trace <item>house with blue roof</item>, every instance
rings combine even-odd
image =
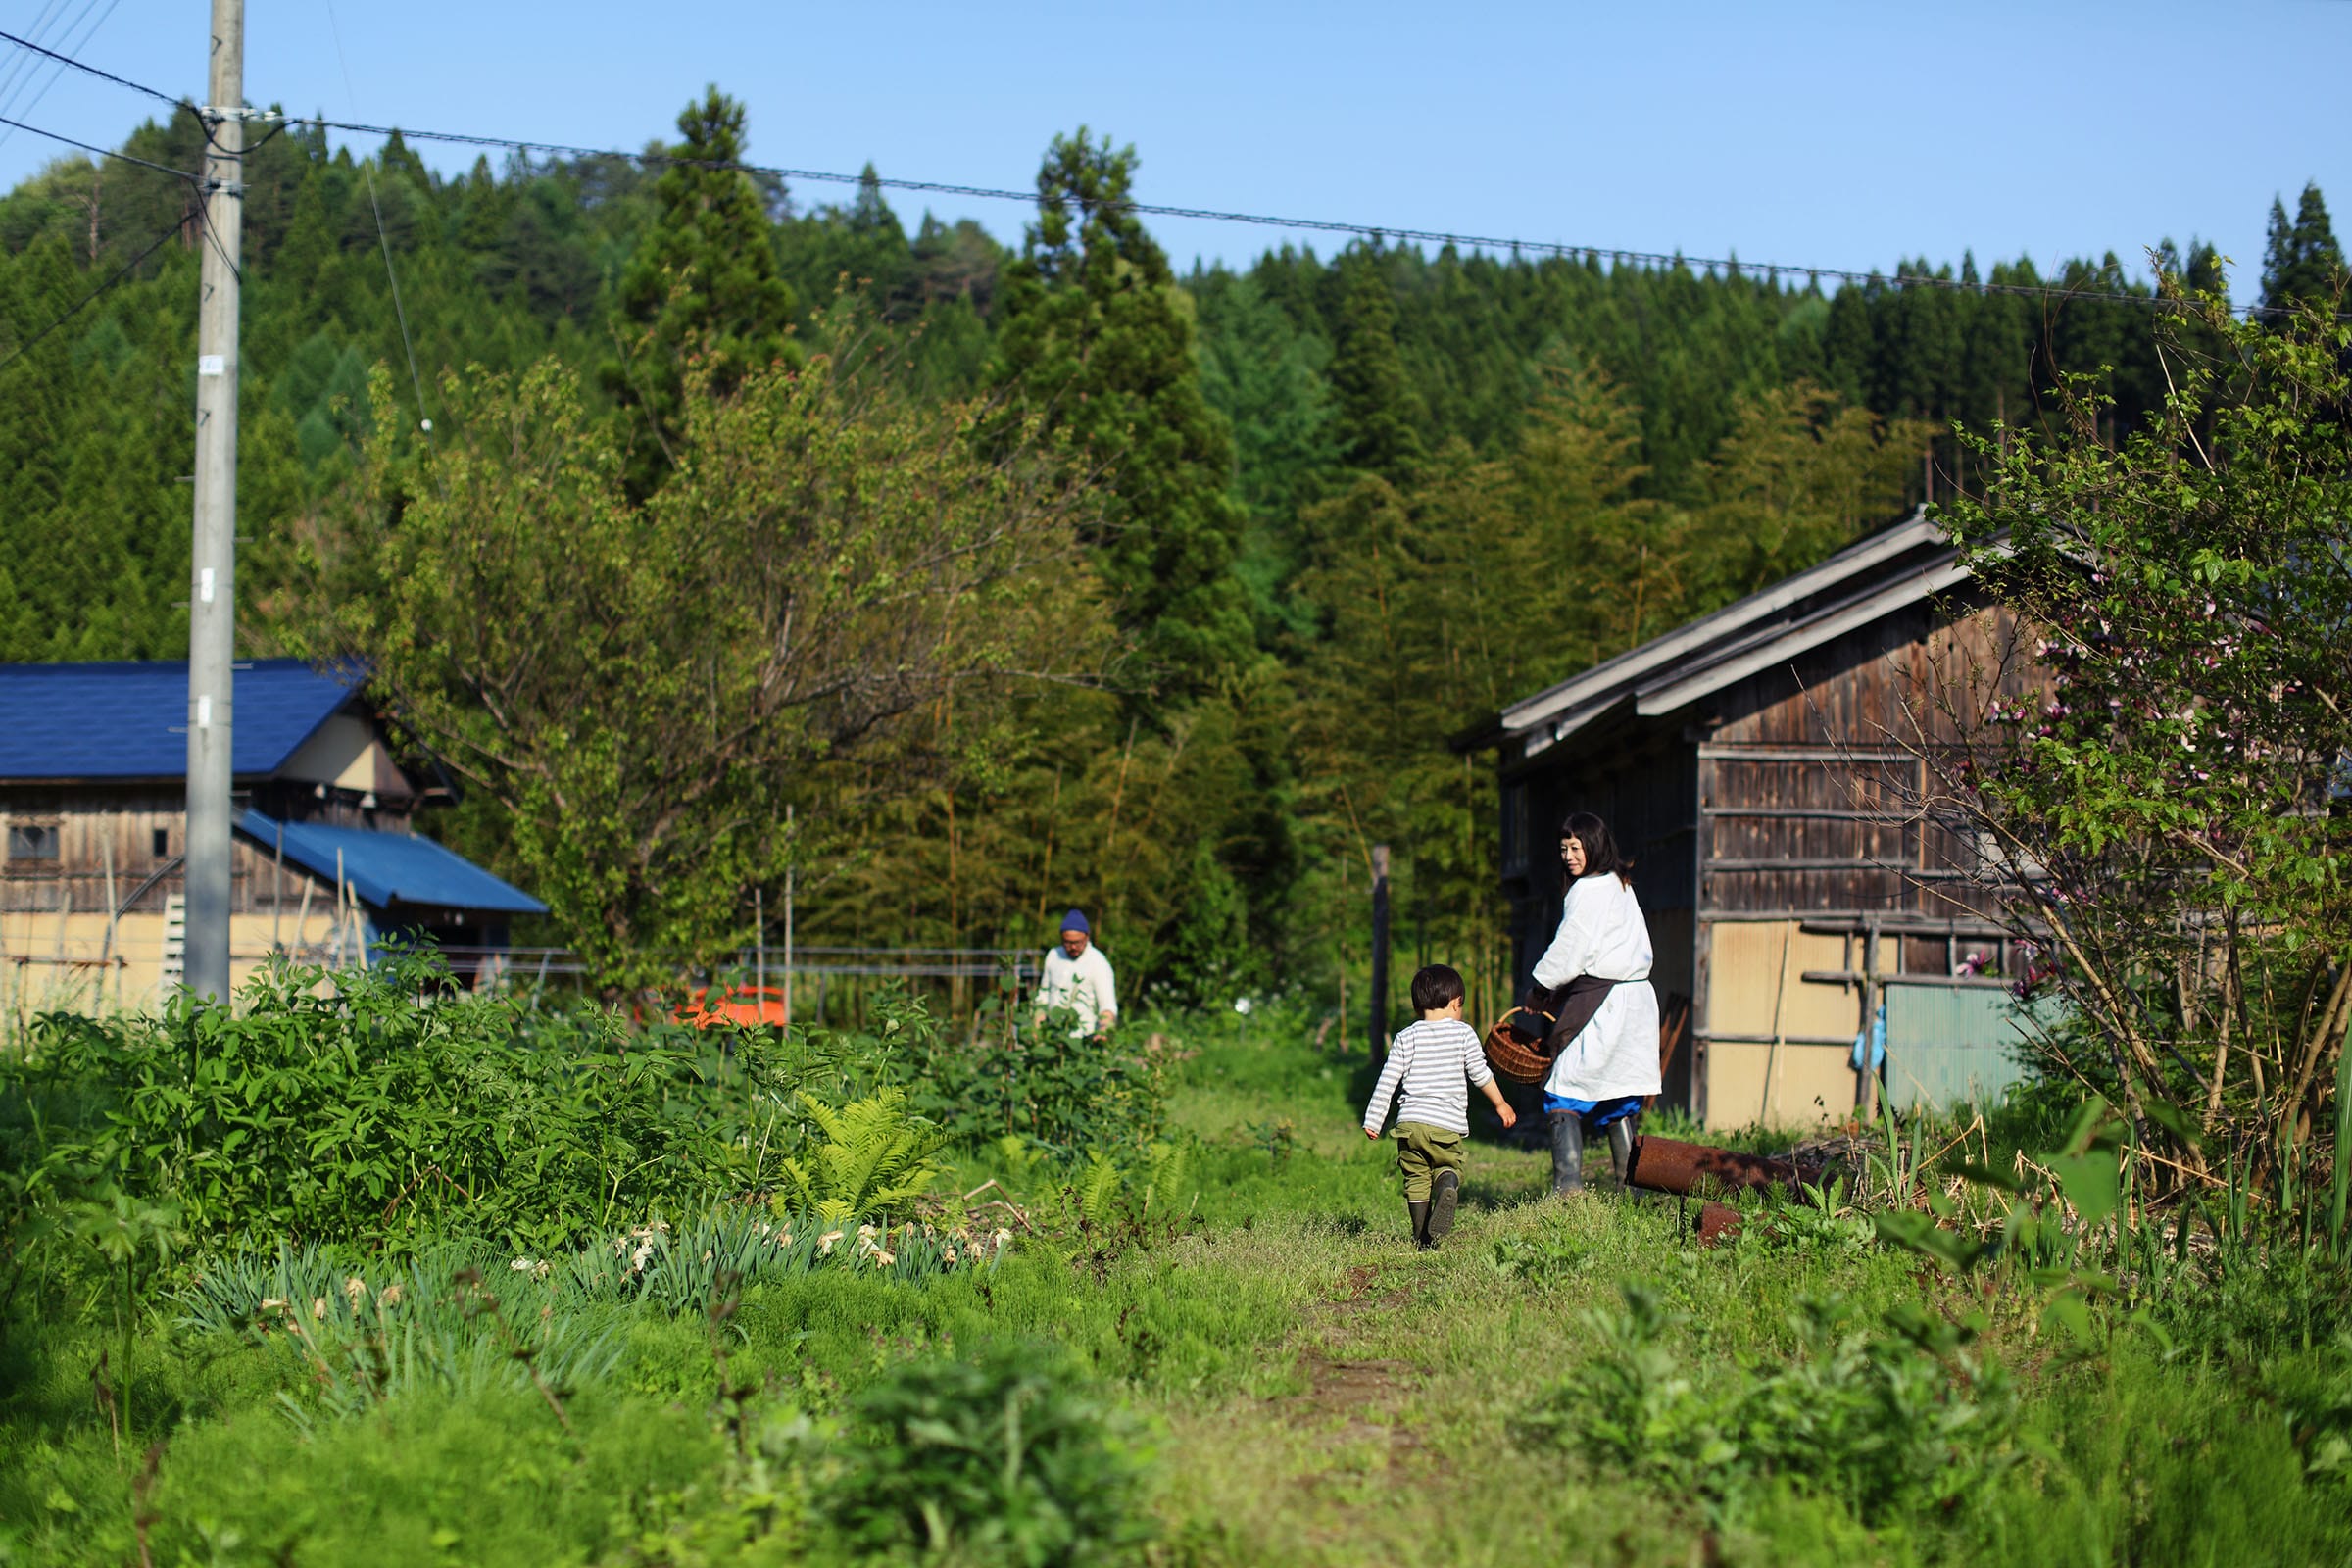
[[[184,934],[183,883],[187,681],[184,662],[0,665],[0,978],[21,1002],[77,999],[148,1006],[177,984]],[[390,936],[427,935],[477,984],[495,975],[514,918],[547,912],[539,901],[413,829],[417,811],[453,797],[446,785],[401,766],[365,696],[362,671],[269,659],[236,665],[234,694],[231,970],[239,978],[273,953],[324,963],[361,963]]]

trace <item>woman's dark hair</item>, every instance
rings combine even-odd
[[[1465,995],[1464,983],[1458,972],[1450,966],[1439,964],[1424,967],[1414,975],[1410,988],[1411,1001],[1416,1012],[1425,1013],[1441,1009]]]
[[[1583,875],[1587,877],[1616,873],[1623,881],[1631,864],[1621,856],[1611,832],[1601,818],[1588,811],[1575,811],[1565,817],[1558,834],[1562,840],[1573,838],[1581,842],[1586,851],[1587,862]],[[1563,887],[1576,880],[1568,875],[1563,864]]]

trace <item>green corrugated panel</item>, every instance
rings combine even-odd
[[[2031,1051],[2018,1005],[2005,988],[1926,986],[1893,984],[1886,986],[1886,1061],[1885,1080],[1888,1098],[1899,1111],[1925,1104],[1940,1109],[1967,1103],[1990,1103],[2027,1073],[2023,1060]]]

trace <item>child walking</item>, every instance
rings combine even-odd
[[[1464,983],[1452,967],[1433,964],[1417,972],[1411,984],[1411,1000],[1420,1019],[1396,1036],[1363,1120],[1366,1138],[1378,1140],[1393,1098],[1402,1089],[1394,1135],[1414,1242],[1422,1250],[1434,1248],[1453,1224],[1462,1165],[1462,1145],[1469,1132],[1467,1086],[1480,1087],[1507,1129],[1516,1119],[1487,1065],[1477,1034],[1463,1021]]]

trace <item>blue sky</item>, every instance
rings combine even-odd
[[[323,0],[249,0],[248,97],[328,117],[629,148],[666,134],[681,103],[712,79],[749,104],[753,159],[793,167],[1026,188],[1048,137],[1085,122],[1140,148],[1146,201],[1834,268],[1887,268],[1905,256],[2053,259],[2113,250],[2133,266],[2156,240],[2207,237],[2237,261],[2240,299],[2255,287],[2269,203],[2315,178],[2352,220],[2352,137],[2343,133],[2352,29],[2348,0],[2245,0],[2236,6],[2025,4],[1534,5],[1242,4],[760,5],[712,0],[673,6],[335,0],[349,83]],[[208,0],[0,0],[0,24],[172,93],[201,88]],[[115,144],[145,111],[137,96],[47,66],[27,80],[15,50],[0,44],[0,113],[88,140]],[[1248,226],[1159,219],[1152,225],[1176,259],[1243,262],[1283,235]],[[0,141],[0,183],[14,184],[59,151],[21,130]],[[1011,203],[930,201],[1016,239],[1023,214]],[[902,193],[893,202],[911,224],[925,199]],[[424,148],[442,167],[463,167],[469,153]],[[799,201],[833,200],[832,188],[802,185]]]

